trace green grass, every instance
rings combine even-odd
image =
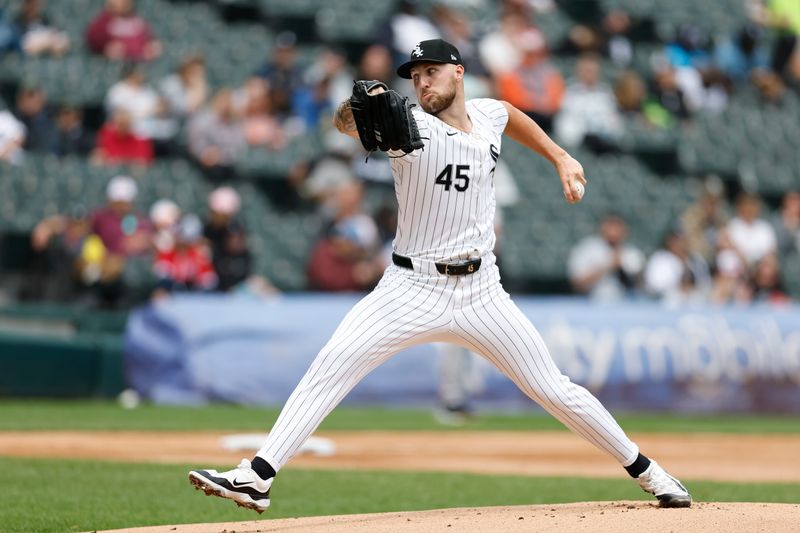
[[[236,507],[232,502],[206,497],[186,482],[186,471],[197,466],[132,464],[103,462],[0,458],[0,466],[5,482],[0,510],[0,530],[5,532],[76,531],[179,523],[254,520],[259,515]],[[650,499],[623,473],[615,480],[521,477],[439,473],[316,471],[289,468],[282,472],[273,490],[273,507],[262,517],[271,518],[460,507],[549,503],[595,500]],[[745,484],[695,482],[688,484],[697,501],[748,501],[800,503],[800,484]]]
[[[111,402],[63,401],[34,401],[0,400],[0,430],[248,430],[263,431],[270,428],[279,411],[274,408],[249,408],[223,404],[194,408],[144,405],[136,409],[126,410]],[[618,414],[617,418],[627,431],[683,432],[776,433],[800,433],[800,417],[752,415],[740,416],[683,416],[659,414]],[[322,429],[337,430],[433,430],[450,431],[454,429],[439,425],[427,410],[340,407],[333,412],[323,424]],[[564,430],[559,422],[537,410],[515,414],[482,413],[462,429],[470,430]]]

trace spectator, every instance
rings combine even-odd
[[[315,161],[300,187],[300,195],[324,205],[328,203],[329,199],[334,198],[338,190],[354,180],[353,171],[349,157],[342,156],[335,154],[326,154]]]
[[[741,193],[737,199],[737,216],[730,221],[727,227],[733,245],[739,250],[749,266],[754,266],[763,256],[776,251],[777,243],[775,231],[767,221],[759,217],[761,208],[761,201],[757,195],[750,193]]]
[[[644,81],[639,74],[634,71],[629,70],[621,73],[615,81],[614,90],[614,94],[619,112],[625,117],[635,120],[644,117],[645,104],[647,97],[647,89]]]
[[[790,298],[785,290],[781,276],[779,260],[777,254],[771,253],[761,258],[757,264],[750,283],[748,295],[752,301],[759,302],[766,302],[776,304],[781,304],[789,302]]]
[[[105,124],[98,133],[97,146],[92,158],[97,164],[106,165],[131,164],[149,165],[154,160],[154,150],[152,142],[148,139],[136,135],[132,130],[132,125],[130,113],[123,109],[118,109],[113,113],[111,121]]]
[[[6,110],[0,111],[0,161],[17,165],[21,164],[24,156],[23,146],[25,142],[26,134],[26,128],[24,124],[15,118],[13,114]]]
[[[621,73],[615,82],[614,91],[619,111],[625,119],[636,121],[643,119],[650,125],[661,128],[671,127],[673,121],[671,114],[667,111],[656,101],[648,97],[646,84],[640,75],[636,71],[629,70]]]
[[[586,55],[580,58],[576,65],[576,79],[568,86],[559,112],[555,121],[555,134],[560,141],[569,146],[576,146],[583,143],[600,152],[604,152],[616,149],[616,141],[622,133],[622,122],[611,88],[600,80],[600,62],[598,56]]]
[[[253,257],[248,245],[247,236],[244,231],[234,231],[228,233],[223,244],[222,254],[214,260],[215,268],[219,278],[218,290],[229,291],[236,290],[241,292],[264,296],[279,293],[278,289],[265,277],[253,273]]]
[[[761,97],[761,101],[763,105],[780,107],[783,103],[786,92],[786,87],[781,77],[773,72],[757,71],[753,73],[752,80]]]
[[[800,191],[788,191],[783,198],[781,208],[774,220],[773,225],[776,234],[778,251],[783,255],[788,255],[795,252],[800,252]]]
[[[90,217],[90,233],[81,251],[81,268],[85,284],[93,285],[103,307],[115,307],[125,293],[121,277],[127,261],[150,250],[152,245],[151,237],[152,227],[146,217],[133,211],[133,204],[138,192],[136,182],[128,176],[116,176],[109,181],[106,191],[107,205],[93,212]]]
[[[81,260],[83,248],[89,232],[89,225],[83,209],[66,216],[59,215],[45,218],[37,224],[31,234],[31,248],[33,253],[28,281],[21,291],[20,297],[25,299],[69,301],[74,299],[78,287],[77,280],[84,277]]]
[[[689,252],[687,238],[679,231],[670,231],[664,239],[662,247],[649,258],[644,275],[644,282],[646,290],[652,295],[667,303],[676,304],[694,301],[699,301],[707,295],[711,285],[711,280],[707,264],[701,256]]]
[[[324,80],[329,80],[327,96],[331,102],[336,104],[351,96],[353,83],[356,75],[352,67],[348,62],[346,52],[342,47],[330,46],[323,50],[305,73],[305,85],[310,88]]]
[[[467,14],[454,7],[439,4],[434,7],[434,18],[443,39],[452,44],[458,49],[465,69],[465,75],[476,76],[484,78],[489,74],[480,59],[472,22]]]
[[[489,71],[493,78],[497,78],[513,71],[522,63],[522,53],[516,44],[520,35],[526,30],[538,31],[529,26],[525,18],[513,12],[505,12],[500,19],[498,27],[483,37],[478,45],[481,62]]]
[[[309,286],[315,290],[334,292],[344,292],[366,290],[373,286],[383,271],[384,263],[378,255],[379,241],[378,232],[374,222],[368,215],[356,214],[342,219],[334,225],[329,235],[317,243],[311,253],[308,266],[308,276]]]
[[[353,73],[349,69],[344,51],[336,48],[326,48],[319,55],[316,61],[306,72],[304,78],[304,87],[295,95],[294,102],[295,110],[307,129],[320,128],[325,120],[325,125],[329,124],[335,106],[340,102],[350,97],[352,90]]]
[[[252,270],[252,255],[248,246],[246,234],[242,231],[228,233],[223,244],[221,256],[214,258],[214,267],[219,277],[219,290],[224,291],[229,291],[239,286],[247,281],[251,278]]]
[[[382,45],[375,44],[368,47],[364,52],[359,62],[357,74],[357,79],[378,80],[391,86],[395,75],[391,55],[388,49]]]
[[[241,202],[240,195],[231,187],[222,185],[211,192],[208,198],[209,217],[204,225],[203,234],[210,246],[216,270],[218,260],[224,258],[226,244],[231,234],[245,234],[244,228],[237,216],[240,210]]]
[[[690,109],[683,90],[679,85],[676,75],[676,71],[671,65],[662,65],[655,73],[653,93],[659,105],[676,118],[683,119],[689,118],[690,114]]]
[[[712,63],[710,54],[711,42],[706,31],[694,23],[687,23],[678,28],[675,38],[665,47],[665,58],[674,69],[675,83],[680,89],[683,96],[683,100],[689,112],[693,113],[701,109],[720,111],[727,105],[728,93],[730,89],[728,78]]]
[[[208,85],[206,67],[204,59],[198,55],[192,55],[183,60],[176,72],[163,79],[159,86],[160,92],[166,103],[170,116],[176,119],[183,120],[198,111],[206,102],[208,98]]]
[[[0,7],[0,57],[6,53],[17,52],[21,51],[21,38],[18,30],[14,24],[7,18],[6,13],[2,7]]]
[[[106,7],[91,22],[86,31],[87,46],[95,54],[102,55],[111,60],[124,60],[147,61],[154,59],[160,56],[162,52],[162,45],[153,35],[147,22],[141,17],[135,13],[135,0],[106,0]]]
[[[59,156],[75,154],[80,155],[88,155],[91,151],[94,145],[94,141],[91,135],[84,129],[82,121],[82,110],[74,105],[66,104],[59,109],[56,119],[56,132],[53,147],[53,153]]]
[[[97,210],[90,216],[90,225],[92,233],[98,236],[109,253],[122,257],[128,257],[142,254],[150,249],[151,245],[152,226],[146,217],[133,211],[133,203],[138,193],[138,188],[135,181],[131,178],[126,176],[116,176],[109,181],[106,191],[107,205],[103,208]]]
[[[157,252],[153,270],[158,280],[157,287],[153,296],[156,299],[178,291],[211,291],[217,286],[217,276],[213,268],[209,251],[202,239],[203,234],[201,221],[196,215],[187,214],[180,219],[175,236],[174,246]]]
[[[608,58],[618,67],[629,67],[634,59],[635,42],[652,41],[654,37],[651,20],[632,17],[626,10],[615,8],[603,14],[598,2],[580,2],[560,2],[560,6],[571,16],[578,10],[583,11],[575,20],[579,23],[571,28],[564,41],[558,47],[559,53],[574,54],[598,54]]]
[[[16,103],[17,117],[25,125],[27,134],[23,148],[29,151],[52,151],[55,144],[56,128],[48,109],[46,95],[42,89],[34,86],[23,86],[18,93]]]
[[[292,114],[292,98],[302,87],[302,73],[297,64],[296,35],[289,31],[282,31],[276,38],[273,57],[260,68],[255,74],[268,82],[272,99],[271,105],[274,112],[284,119]]]
[[[244,89],[246,103],[243,113],[243,128],[245,141],[252,146],[261,146],[273,150],[279,150],[285,147],[287,142],[287,136],[277,117],[273,112],[272,104],[275,100],[270,97],[270,87],[264,79],[253,77],[246,82]]]
[[[237,217],[241,201],[239,194],[230,187],[224,186],[216,189],[209,195],[209,217],[204,226],[203,233],[212,250],[213,266],[218,278],[218,290],[225,291],[239,289],[260,295],[273,294],[279,291],[265,278],[253,273],[253,258],[249,248],[245,229]]]
[[[209,217],[204,226],[203,234],[210,244],[213,256],[220,256],[227,234],[245,231],[238,217],[241,206],[241,198],[238,192],[230,186],[223,186],[215,189],[209,194],[208,201]]]
[[[725,207],[724,188],[720,179],[715,176],[710,176],[704,183],[700,198],[684,210],[681,216],[681,228],[687,239],[689,249],[692,254],[699,254],[709,263],[713,262],[716,254],[718,234],[727,226],[728,218]]]
[[[130,114],[134,133],[140,137],[147,138],[157,143],[156,149],[160,153],[166,152],[166,144],[177,132],[177,123],[169,114],[168,108],[166,103],[154,88],[147,84],[146,73],[143,65],[136,63],[128,63],[123,66],[121,79],[111,87],[106,97],[105,103],[107,112],[111,114],[119,109],[125,110]]]
[[[714,50],[714,63],[733,81],[739,83],[746,82],[753,71],[764,69],[769,66],[769,53],[763,42],[763,29],[754,23],[748,23],[733,36],[720,43]]]
[[[409,51],[413,49],[419,42],[440,37],[439,31],[428,18],[419,14],[417,8],[419,4],[419,0],[401,0],[385,25],[380,27],[375,40],[391,51],[393,64],[398,65],[407,59]]]
[[[177,229],[177,225],[181,217],[181,211],[178,205],[170,199],[160,199],[151,206],[149,213],[150,220],[153,227],[153,244],[156,251],[159,252],[171,250],[175,244],[175,233]]]
[[[28,55],[52,54],[59,56],[64,55],[70,47],[70,42],[67,34],[52,27],[42,8],[43,0],[23,0],[21,8],[16,20],[16,23],[21,35],[23,51]]]
[[[768,24],[776,30],[776,36],[772,56],[772,69],[778,76],[782,76],[786,73],[787,67],[792,63],[797,47],[798,36],[800,36],[800,4],[794,0],[768,0],[767,5]],[[794,72],[796,78],[800,73]]]
[[[579,242],[570,252],[567,265],[569,281],[577,292],[587,294],[594,299],[607,302],[620,300],[635,293],[640,284],[640,278],[645,262],[644,254],[634,246],[626,243],[627,235],[627,227],[623,219],[616,215],[607,215],[601,221],[599,235],[588,237]]]
[[[602,27],[605,34],[605,43],[606,53],[615,65],[623,67],[627,67],[632,63],[634,56],[634,39],[632,34],[638,31],[642,31],[643,24],[639,21],[633,21],[628,13],[621,9],[615,9],[608,12],[605,16],[602,23]]]
[[[327,212],[332,214],[332,219],[322,239],[318,241],[313,250],[307,268],[310,285],[315,289],[330,291],[349,291],[362,290],[371,286],[386,266],[380,255],[381,244],[378,229],[372,218],[364,214],[362,208],[364,188],[360,182],[350,181],[341,186],[331,195],[325,208]]]
[[[554,116],[560,109],[565,89],[564,81],[561,75],[548,59],[544,37],[537,30],[528,30],[518,35],[516,43],[523,53],[521,64],[512,71],[500,75],[497,80],[497,89],[500,98],[507,101],[524,112],[538,123],[546,131],[550,131]]]
[[[671,65],[677,69],[684,68],[694,68],[698,70],[704,70],[710,65],[711,59],[709,52],[711,45],[709,37],[703,29],[694,23],[687,23],[678,28],[674,37],[667,45],[665,49],[666,55]]]
[[[717,240],[715,262],[715,272],[711,297],[712,302],[719,304],[748,300],[748,275],[747,260],[734,245],[726,228],[719,232]]]
[[[241,121],[235,115],[232,98],[232,93],[230,89],[223,89],[215,94],[210,106],[202,110],[190,119],[187,127],[188,131],[188,149],[190,154],[201,166],[209,179],[218,183],[234,176],[233,165],[242,152],[245,146],[244,132]]]

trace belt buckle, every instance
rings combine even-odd
[[[445,275],[449,276],[450,274],[449,269],[451,265],[448,263],[446,263],[445,266]]]

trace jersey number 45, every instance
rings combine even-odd
[[[453,170],[454,165],[448,164],[438,175],[436,178],[435,183],[439,185],[443,185],[446,191],[450,191],[452,185],[457,191],[461,192],[466,191],[469,186],[470,179],[466,172],[470,169],[470,165],[455,165],[455,177]]]

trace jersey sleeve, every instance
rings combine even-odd
[[[481,98],[471,100],[476,109],[487,117],[495,132],[502,135],[508,122],[508,113],[506,108],[501,101],[489,98]]]
[[[402,158],[409,159],[418,157],[421,150],[423,150],[428,146],[430,138],[430,127],[428,121],[428,115],[418,107],[414,107],[411,111],[424,145],[422,149],[413,151],[413,152],[407,154],[401,150],[390,150],[386,153],[392,158]]]

